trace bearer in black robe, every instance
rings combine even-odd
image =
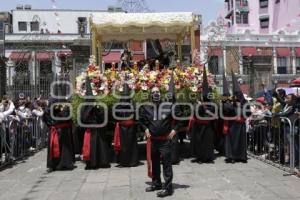
[[[117,119],[114,136],[114,150],[117,156],[118,163],[123,167],[133,167],[138,166],[139,162],[138,154],[137,131],[137,125],[134,119],[134,107],[132,102],[130,98],[130,88],[126,82],[123,86],[122,98],[121,98],[119,103],[116,107],[116,112],[115,114],[118,119]]]
[[[162,191],[158,192],[157,195],[159,197],[163,197],[168,196],[173,194],[173,189],[172,182],[173,178],[172,159],[172,140],[181,126],[180,120],[179,120],[172,129],[173,124],[172,109],[176,109],[174,111],[175,115],[180,117],[182,115],[180,110],[176,105],[176,107],[170,102],[161,102],[161,95],[160,91],[158,87],[154,87],[151,92],[152,101],[153,105],[143,105],[141,108],[140,118],[141,126],[145,133],[148,139],[148,143],[147,154],[147,158],[149,166],[148,170],[148,175],[152,177],[152,184],[150,187],[146,188],[146,192],[150,192],[162,189],[162,184],[160,176],[160,162],[162,161],[163,168],[163,172],[165,183]]]
[[[180,163],[180,159],[178,149],[178,145],[179,131],[182,129],[178,130],[177,134],[173,137],[172,142],[172,144],[173,142],[171,151],[172,153],[172,164],[175,165],[179,164]],[[172,70],[171,78],[169,84],[168,92],[166,95],[166,101],[172,103],[172,104],[176,103],[175,85],[174,80],[174,73]],[[175,126],[178,121],[174,120],[172,126]],[[181,127],[183,126],[183,122],[179,122],[181,123]],[[176,109],[181,109],[181,107],[180,107]]]
[[[49,106],[45,110],[43,117],[44,121],[50,128],[50,132],[48,138],[48,143],[47,166],[49,171],[58,170],[70,170],[74,168],[75,155],[74,152],[72,132],[72,122],[70,118],[70,108],[65,104],[67,100],[63,99],[59,100],[54,98],[50,100]],[[57,92],[56,95],[62,97],[62,86],[58,82],[56,89]]]
[[[81,114],[81,122],[87,125],[96,127],[86,128],[85,129],[84,139],[82,152],[83,156],[83,159],[86,163],[86,170],[91,169],[106,168],[110,167],[109,151],[109,147],[105,139],[106,130],[104,122],[105,117],[105,112],[103,107],[97,106],[94,99],[89,98],[85,100],[85,101],[95,105],[87,105],[82,107]],[[86,80],[86,96],[92,97],[93,95],[89,77],[87,75]]]
[[[233,72],[232,73],[233,88],[233,92],[234,98],[233,103],[228,103],[224,105],[224,110],[228,115],[230,117],[235,118],[229,120],[229,133],[225,135],[225,150],[226,162],[242,162],[247,163],[247,144],[246,123],[246,118],[250,116],[251,112],[250,111],[250,106],[244,106],[247,102],[239,86],[239,84]],[[246,108],[248,110],[242,110]]]
[[[215,158],[214,153],[214,139],[215,135],[214,131],[215,119],[216,119],[213,115],[215,108],[211,105],[205,103],[210,101],[210,91],[207,78],[206,70],[204,66],[203,77],[203,82],[202,86],[203,90],[202,92],[203,102],[198,101],[198,105],[195,105],[195,112],[198,112],[198,115],[195,114],[194,118],[190,120],[189,130],[190,128],[191,143],[192,153],[195,158],[192,162],[205,163],[213,163]]]
[[[226,77],[224,72],[223,75],[223,94],[221,100],[219,116],[218,123],[218,131],[215,132],[216,135],[215,140],[215,148],[219,153],[220,155],[224,155],[225,148],[224,147],[225,135],[229,133],[229,121],[225,119],[224,118],[223,116],[227,117],[228,113],[224,112],[224,106],[229,103],[230,105],[230,95],[228,84]]]

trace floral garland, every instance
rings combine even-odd
[[[85,83],[87,75],[90,79],[93,94],[96,98],[96,102],[104,103],[109,107],[113,106],[114,103],[119,102],[115,95],[119,95],[123,90],[123,84],[126,82],[130,88],[134,93],[132,100],[135,103],[144,102],[149,100],[150,91],[154,87],[160,88],[162,95],[166,94],[169,89],[169,85],[172,73],[174,78],[176,98],[177,102],[196,102],[201,97],[203,74],[203,70],[198,67],[192,66],[185,67],[184,69],[177,67],[173,70],[168,69],[158,70],[149,70],[149,68],[145,67],[141,70],[134,68],[130,70],[125,70],[119,71],[115,68],[107,69],[102,73],[97,65],[96,67],[90,59],[90,63],[85,72],[81,73],[76,79],[76,89],[72,99],[73,109],[73,120],[77,119],[77,108],[81,102],[84,102],[84,98],[86,91]],[[219,95],[218,95],[212,75],[208,72],[208,82],[211,88],[213,89],[214,99],[217,100]]]
[[[157,70],[149,70],[148,68],[144,68],[139,71],[136,69],[119,71],[113,68],[112,69],[108,69],[101,73],[98,67],[92,64],[90,64],[85,72],[81,73],[76,79],[76,94],[85,97],[85,84],[86,76],[90,77],[93,94],[94,96],[103,95],[110,95],[114,92],[123,92],[123,85],[125,82],[129,85],[130,89],[135,91],[135,93],[139,93],[141,91],[148,91],[155,87],[159,87],[163,93],[163,91],[168,91],[172,73],[174,78],[175,88],[177,92],[182,91],[188,91],[196,93],[201,93],[202,89],[202,71],[197,67],[191,66],[184,69],[175,68],[175,70],[165,69],[159,71]],[[212,75],[208,72],[208,82],[211,88],[215,88],[215,86]]]

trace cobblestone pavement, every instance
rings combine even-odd
[[[145,193],[145,188],[149,183],[150,179],[146,177],[146,164],[133,168],[118,168],[114,163],[110,169],[101,169],[94,171],[85,171],[83,162],[78,161],[76,164],[77,168],[72,171],[60,171],[51,173],[47,173],[45,165],[46,149],[11,168],[0,171],[0,199],[19,200],[41,200],[45,199],[56,200],[74,200],[94,200],[109,199],[107,200],[140,199],[144,200],[151,199],[156,199],[156,193]],[[176,199],[215,200],[219,199],[234,200],[249,200],[253,199],[262,200],[273,200],[282,199],[293,200],[300,199],[300,179],[289,176],[283,176],[284,172],[253,159],[249,160],[248,164],[236,163],[238,164],[225,164],[223,156],[216,159],[215,164],[201,164],[191,163],[191,159],[186,159],[178,165],[174,166],[174,186],[175,192],[173,196],[164,199]]]

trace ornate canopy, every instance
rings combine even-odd
[[[114,41],[142,40],[151,39],[168,39],[177,41],[178,45],[180,46],[185,35],[190,34],[192,49],[194,49],[195,43],[195,30],[198,26],[200,21],[199,16],[189,12],[170,12],[168,13],[98,13],[91,16],[90,20],[93,37],[93,55],[96,56],[97,48],[101,47],[101,42]],[[99,56],[98,63],[101,62],[101,51]],[[179,56],[181,53],[178,49]]]

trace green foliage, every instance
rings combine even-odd
[[[183,103],[181,102],[192,103],[196,103],[200,98],[201,100],[201,93],[192,91],[188,88],[182,88],[178,90],[177,89],[175,90],[176,94],[176,102]],[[96,102],[102,103],[106,104],[108,108],[111,108],[115,103],[119,102],[119,98],[118,100],[117,95],[120,95],[120,93],[116,93],[116,95],[112,94],[104,95],[104,94],[96,96]],[[75,125],[76,123],[77,125],[77,110],[80,104],[86,101],[85,100],[85,99],[80,96],[81,95],[75,94],[72,98],[72,102],[71,100],[73,110],[72,111],[72,119]],[[134,94],[133,99],[132,99],[134,103],[141,103],[146,102],[150,100],[150,90],[139,90]],[[220,101],[220,95],[215,88],[212,92],[211,97],[211,101],[216,103]],[[183,109],[184,115],[187,116],[190,114],[190,110],[189,106],[185,106]],[[161,91],[162,97],[166,96],[167,92],[165,89],[161,88]]]
[[[113,105],[119,101],[117,97],[117,95],[120,95],[119,93],[116,93],[116,95],[108,94],[110,95],[101,94],[103,95],[98,95],[96,98],[96,100],[97,102],[106,104],[108,108],[112,107]]]
[[[141,103],[146,102],[148,101],[150,96],[150,92],[149,90],[145,91],[143,90],[142,90],[135,92],[135,93],[133,97],[133,102],[136,103]]]
[[[71,105],[72,103],[72,119],[74,124],[77,124],[77,110],[80,104],[84,102],[84,99],[77,94],[76,94],[72,96]]]

